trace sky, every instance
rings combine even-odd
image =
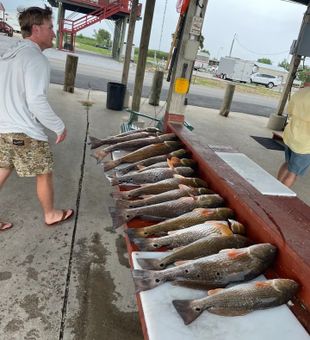
[[[306,6],[282,0],[209,0],[208,3],[203,26],[204,48],[209,50],[212,58],[218,58],[228,55],[233,41],[232,56],[255,61],[259,58],[269,58],[275,66],[284,59],[290,60],[289,50],[293,40],[297,38],[304,12],[306,11]],[[179,15],[176,10],[177,0],[157,0],[154,13],[149,48],[168,52],[171,44],[171,36],[175,31]],[[34,5],[43,5],[48,1],[40,0],[0,0],[8,12],[14,12],[18,6],[26,7]],[[92,36],[94,29],[102,28],[107,30],[113,35],[114,25],[112,21],[105,20],[100,23],[80,31],[83,35]],[[141,20],[137,22],[134,40],[135,45],[139,47],[143,18],[143,13],[146,0],[139,0],[143,7]],[[55,18],[58,10],[54,10]]]

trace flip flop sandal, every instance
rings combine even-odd
[[[44,223],[48,226],[52,226],[60,224],[67,221],[73,217],[74,215],[74,211],[73,209],[70,209],[66,210],[62,210],[63,213],[61,219],[55,222],[48,224],[49,223]],[[69,215],[67,215],[69,211],[70,211]]]
[[[13,227],[13,224],[11,223],[4,222],[0,222],[0,232],[3,231],[5,231]]]

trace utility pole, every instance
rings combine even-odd
[[[208,2],[208,0],[199,0],[197,1],[190,1],[184,20],[181,20],[183,26],[179,44],[177,46],[178,49],[174,63],[172,74],[170,87],[167,100],[167,104],[164,123],[166,127],[168,121],[178,122],[182,123],[184,120],[185,105],[184,104],[185,97],[188,91],[192,70],[199,46],[199,42],[204,16]]]
[[[234,44],[236,38],[236,34],[235,32],[231,45],[229,55],[230,58],[231,56]]]
[[[137,15],[138,5],[139,0],[133,0],[132,3],[132,7],[129,19],[129,24],[127,38],[125,55],[123,68],[122,79],[122,84],[126,85],[127,87],[129,70],[132,49],[134,34]]]
[[[286,121],[286,117],[282,115],[294,80],[296,75],[296,73],[302,57],[302,55],[306,55],[307,52],[300,52],[299,46],[301,42],[303,34],[307,31],[306,28],[309,27],[310,17],[310,4],[309,4],[305,13],[303,19],[297,40],[295,45],[295,49],[292,55],[292,58],[290,64],[289,72],[285,86],[281,94],[281,96],[276,113],[271,115],[267,124],[267,127],[273,130],[279,130],[277,131],[283,130]]]
[[[146,63],[149,42],[152,24],[154,10],[155,4],[155,0],[147,0],[145,5],[145,9],[141,37],[139,49],[139,55],[137,65],[136,73],[132,103],[132,111],[139,111],[140,107],[140,103],[142,92]]]

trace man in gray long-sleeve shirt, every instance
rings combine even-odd
[[[47,99],[47,94],[50,72],[48,60],[42,53],[43,50],[52,47],[52,42],[55,35],[52,22],[52,10],[48,7],[43,8],[31,7],[20,12],[19,19],[23,40],[19,42],[0,58],[0,95],[2,99],[0,103],[0,189],[15,168],[18,175],[22,177],[36,177],[37,183],[37,194],[43,210],[45,223],[50,226],[67,220],[74,215],[73,209],[61,210],[54,208],[53,175],[52,177],[53,161],[52,154],[49,148],[48,139],[44,131],[44,127],[52,131],[57,135],[56,144],[62,142],[66,137],[66,130],[63,122],[54,112],[49,105]],[[13,224],[0,221],[0,230],[5,230],[10,228]]]

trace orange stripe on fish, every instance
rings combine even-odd
[[[208,293],[208,296],[217,294],[218,293],[224,290],[224,288],[218,288],[216,289],[208,290],[207,295]]]
[[[271,282],[263,281],[258,281],[260,282],[255,282],[255,286],[258,288],[262,288],[266,287],[271,286]]]
[[[242,250],[234,249],[232,249],[228,251],[227,254],[230,259],[234,259],[240,257],[238,256],[242,256],[246,253]]]

